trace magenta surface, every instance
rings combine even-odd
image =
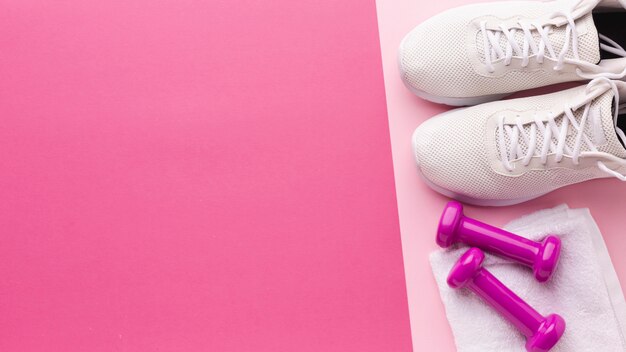
[[[438,245],[445,248],[459,242],[488,251],[503,257],[516,261],[532,268],[536,279],[541,282],[547,281],[555,270],[558,264],[560,254],[561,242],[559,238],[551,235],[546,237],[542,242],[536,242],[463,215],[463,205],[455,200],[447,203],[441,216],[437,232],[436,240]]]
[[[466,287],[478,295],[514,325],[527,339],[526,349],[530,352],[536,352],[549,351],[559,340],[565,329],[565,321],[559,316],[554,314],[544,317],[503,284],[487,270],[481,267],[485,256],[479,248],[471,248],[461,256],[450,272],[447,281],[449,285],[454,288]]]
[[[411,344],[374,1],[115,0],[3,1],[0,7],[0,174],[0,351],[108,352],[113,351],[410,351]]]

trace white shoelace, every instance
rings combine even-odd
[[[521,20],[517,22],[524,35],[522,47],[518,45],[515,36],[520,28],[510,28],[503,23],[499,25],[499,30],[487,29],[487,22],[483,20],[480,24],[483,41],[483,47],[485,63],[489,72],[494,72],[495,68],[493,64],[496,60],[504,59],[504,65],[509,66],[514,56],[522,58],[521,67],[529,66],[530,56],[534,55],[537,62],[542,64],[546,55],[551,59],[556,60],[556,65],[552,68],[558,71],[563,69],[565,63],[572,64],[587,69],[592,72],[597,71],[599,66],[580,60],[578,48],[578,35],[574,18],[570,13],[562,12],[556,12],[548,18],[564,17],[567,21],[565,32],[565,40],[560,52],[556,54],[549,37],[550,29],[555,25],[536,22],[528,22]],[[626,50],[617,43],[604,35],[600,34],[600,39],[607,43],[601,43],[601,49],[619,56],[626,57]],[[576,73],[583,78],[588,79],[599,77],[604,77],[612,79],[619,79],[626,74],[626,69],[620,73],[609,73],[605,72],[593,73],[585,73],[578,67]],[[505,51],[500,47],[500,40],[503,34],[506,38]],[[571,46],[573,58],[565,58]],[[539,34],[538,43],[533,35],[533,28]]]
[[[546,48],[550,58],[557,60],[554,70],[561,70],[565,62],[565,56],[569,49],[571,43],[573,55],[575,59],[579,60],[578,47],[578,38],[575,21],[571,15],[560,12],[553,15],[554,16],[563,15],[568,21],[565,33],[566,37],[561,52],[557,55],[553,47],[549,38],[549,31],[552,25],[545,25],[537,22],[529,23],[521,20],[517,22],[522,29],[524,37],[521,49],[515,38],[515,35],[519,29],[515,28],[509,28],[504,24],[500,24],[500,30],[489,30],[486,28],[487,22],[483,20],[480,25],[483,39],[485,62],[489,71],[494,73],[495,69],[493,65],[494,60],[504,59],[504,64],[508,66],[511,62],[514,55],[522,58],[522,67],[526,67],[529,63],[530,55],[536,55],[536,62],[543,63]],[[505,52],[500,46],[500,40],[503,33],[507,40]],[[532,26],[540,36],[538,46],[532,33]]]
[[[539,156],[541,163],[545,166],[549,154],[555,154],[555,160],[558,164],[565,155],[571,157],[574,164],[578,166],[583,142],[592,153],[598,151],[594,143],[585,130],[593,99],[588,98],[583,111],[580,121],[577,121],[572,107],[565,107],[563,113],[548,116],[547,121],[542,120],[538,115],[534,115],[534,121],[530,123],[530,132],[526,132],[520,117],[517,118],[515,124],[504,124],[504,116],[499,116],[498,127],[498,144],[500,151],[500,159],[505,169],[511,172],[514,168],[511,161],[521,159],[523,166],[528,166],[533,157]],[[622,141],[626,141],[626,136],[622,130],[617,127],[617,118],[621,107],[619,103],[619,92],[615,83],[604,77],[593,79],[588,85],[586,93],[592,88],[601,84],[608,84],[608,88],[614,90],[615,112],[613,117],[615,130]],[[603,171],[625,182],[626,176],[608,168],[603,162],[598,161],[597,166]],[[574,145],[571,147],[566,144],[567,137],[570,126],[576,132]],[[541,149],[537,149],[539,136],[543,136],[543,144]],[[520,138],[524,141],[527,147],[525,154],[522,148]],[[506,145],[505,134],[509,137],[510,143],[508,149]],[[560,126],[556,123],[556,119],[562,116],[562,121]],[[589,131],[593,134],[599,131]],[[625,160],[622,166],[626,166]],[[594,128],[601,128],[599,125]]]

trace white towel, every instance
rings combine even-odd
[[[581,351],[626,352],[626,302],[601,234],[588,209],[569,209],[565,204],[555,208],[536,212],[509,223],[505,228],[509,231],[534,240],[540,240],[548,234],[560,235],[562,242],[560,264],[551,279],[543,284],[535,280],[531,269],[491,255],[487,251],[484,267],[544,316],[550,313],[557,313],[567,321],[565,333],[553,351],[576,352]],[[430,259],[432,267],[455,339],[458,352],[523,351],[526,339],[510,324],[476,295],[465,288],[455,290],[448,287],[446,280],[449,270],[468,247],[462,246],[432,253]]]

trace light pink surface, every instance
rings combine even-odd
[[[446,9],[477,1],[457,0],[423,1],[406,0],[378,0],[377,5],[385,81],[398,201],[413,340],[414,351],[455,351],[452,336],[428,261],[429,252],[437,249],[434,239],[434,234],[440,213],[447,199],[431,190],[419,179],[411,152],[410,141],[413,130],[426,119],[448,109],[447,107],[426,102],[412,95],[403,85],[399,77],[396,58],[397,48],[404,34],[426,19]],[[600,227],[623,287],[626,282],[626,239],[624,235],[624,215],[626,211],[626,185],[615,179],[593,181],[565,188],[525,204],[503,208],[485,208],[467,207],[466,212],[470,215],[496,225],[501,225],[518,216],[540,209],[566,203],[571,207],[588,207]]]
[[[20,0],[0,4],[0,267],[0,351],[407,351],[411,348],[405,287],[374,1],[208,1],[174,0],[52,1]]]

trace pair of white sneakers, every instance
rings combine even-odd
[[[596,178],[614,177],[626,181],[626,136],[622,131],[626,126],[626,103],[626,83],[622,81],[626,71],[626,0],[558,0],[549,2],[533,1],[505,1],[464,6],[441,13],[418,26],[405,37],[400,46],[399,62],[402,79],[410,90],[420,97],[435,102],[458,106],[480,104],[472,107],[455,109],[432,118],[420,125],[413,134],[414,155],[424,180],[436,191],[468,203],[492,206],[510,205],[532,199],[564,186]],[[589,80],[587,85],[550,94],[527,98],[493,101],[518,91],[565,82]]]

